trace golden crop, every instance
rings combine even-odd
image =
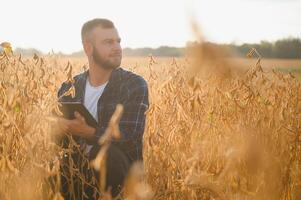
[[[237,67],[208,46],[200,46],[192,58],[158,60],[151,56],[148,62],[139,63],[140,60],[125,59],[123,65],[146,78],[149,84],[150,100],[151,105],[147,113],[147,124],[144,136],[144,173],[140,164],[134,166],[125,188],[123,199],[237,199],[244,200],[279,199],[288,200],[301,198],[301,91],[300,82],[291,74],[285,75],[275,71],[262,68],[260,60],[248,69]],[[57,90],[63,80],[73,81],[72,76],[86,68],[84,60],[61,58],[54,55],[49,55],[44,57],[24,58],[20,56],[0,57],[0,199],[62,199],[59,190],[59,156],[73,149],[62,150],[53,141],[57,138],[56,129],[53,125],[53,114],[60,114],[57,108]],[[100,152],[98,157],[92,165],[105,173],[101,163],[105,157],[105,152]],[[107,137],[118,137],[116,125],[118,116],[112,119],[111,131],[113,135]],[[100,191],[104,194],[104,199],[111,199],[104,191]],[[249,56],[256,56],[256,51],[252,50]],[[64,95],[75,95],[72,90]],[[118,108],[117,115],[122,113],[122,108]],[[78,169],[73,169],[72,173],[78,173]],[[104,180],[99,180],[101,186]],[[101,142],[106,143],[105,137]]]

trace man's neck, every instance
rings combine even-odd
[[[106,70],[101,68],[101,67],[94,65],[90,65],[89,70],[89,77],[90,85],[94,87],[100,86],[108,81],[113,70]]]

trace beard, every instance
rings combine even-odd
[[[120,60],[117,62],[112,62],[111,60],[103,58],[100,53],[99,53],[95,47],[96,46],[93,46],[93,50],[92,57],[95,63],[99,66],[106,70],[115,69],[120,66],[121,62],[121,60]]]

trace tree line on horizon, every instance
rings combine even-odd
[[[262,57],[267,58],[301,58],[301,39],[297,38],[284,38],[286,39],[281,39],[274,42],[262,41],[259,43],[245,43],[240,45],[234,44],[221,44],[206,42],[205,43],[221,50],[228,56],[245,57],[248,52],[253,48],[254,48],[260,53]],[[147,47],[143,48],[123,48],[123,55],[126,57],[143,57],[147,56],[152,55],[156,57],[178,57],[185,56],[186,53],[191,50],[200,44],[197,42],[187,42],[186,47],[179,47],[163,46],[156,48],[151,48]],[[31,56],[35,54],[39,55],[43,55],[44,53],[36,49],[32,48],[28,49],[20,48],[16,48],[14,52],[16,54],[21,54],[24,56]],[[71,54],[66,54],[59,52],[58,53],[52,52],[50,53],[62,56],[79,57],[84,56],[84,51],[79,51]]]

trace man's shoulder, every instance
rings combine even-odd
[[[79,81],[79,80],[84,78],[84,77],[87,72],[88,71],[84,71],[84,72],[79,73],[73,76],[73,78],[75,81],[75,82]]]
[[[78,82],[79,80],[84,78],[84,76],[85,72],[80,72],[82,73],[79,73],[73,76],[72,78],[74,81],[74,83]],[[72,83],[72,82],[68,80],[66,80],[62,82],[61,85],[61,86],[65,86],[70,85],[71,87]]]
[[[82,73],[79,73],[73,76],[72,78],[74,81],[73,83],[69,80],[66,80],[62,82],[58,90],[58,94],[59,96],[64,92],[68,90],[73,85],[71,84],[76,84],[79,81],[84,78],[84,76],[85,72],[80,72]]]
[[[122,78],[121,79],[121,85],[120,90],[119,90],[124,98],[128,100],[129,99],[135,99],[135,101],[140,101],[144,103],[142,104],[148,106],[148,95],[149,93],[148,84],[144,77],[131,71],[124,69],[119,69]]]
[[[147,82],[144,77],[140,75],[126,69],[122,68],[119,69],[121,75],[122,83],[126,86],[132,88],[135,86],[142,87],[147,87]]]

